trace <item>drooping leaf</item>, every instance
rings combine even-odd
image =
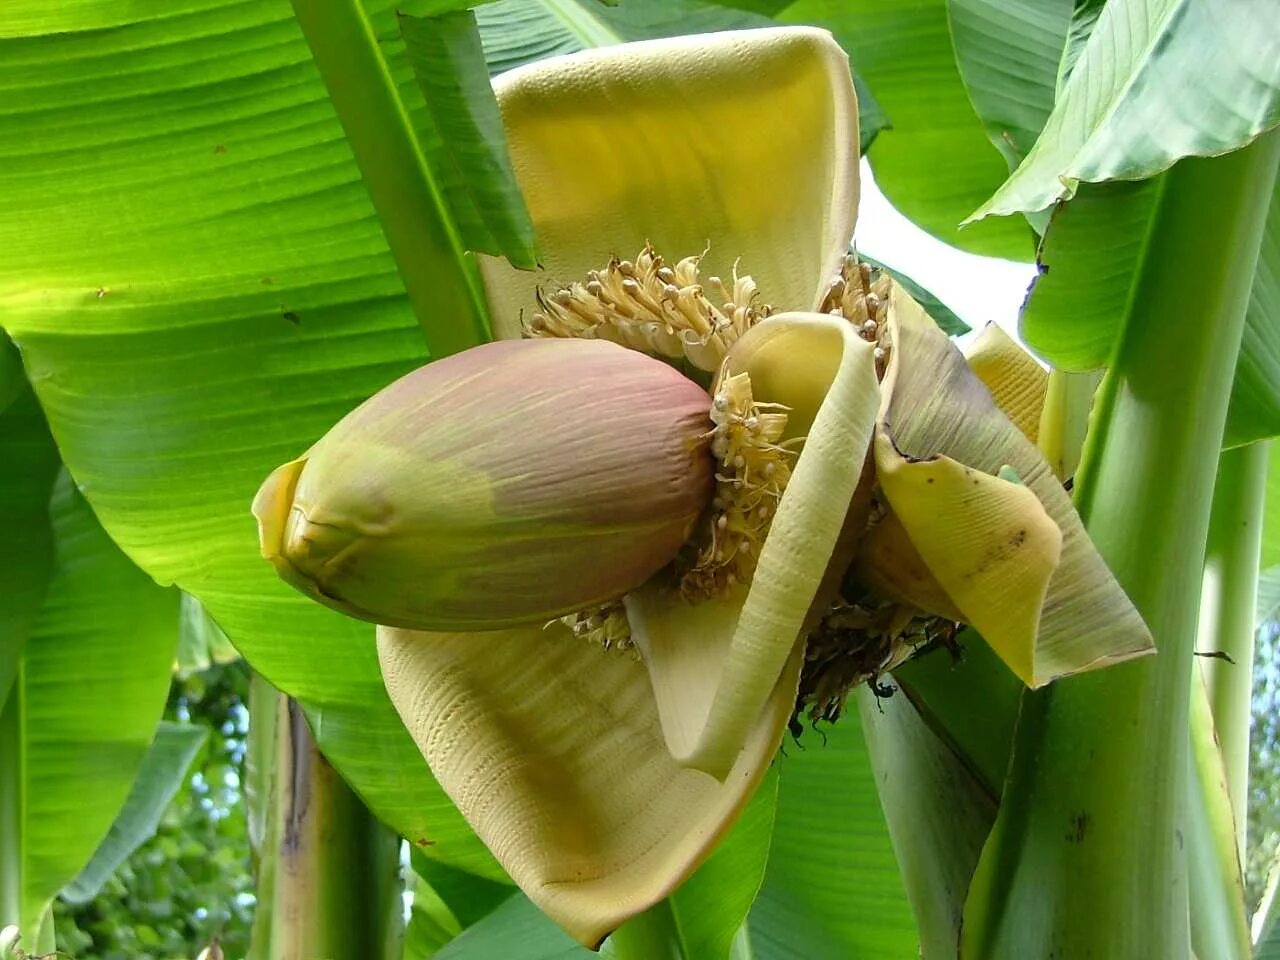
[[[798,742],[788,742],[780,759],[778,807],[764,884],[748,918],[750,956],[758,960],[813,960],[820,957],[856,957],[868,960],[899,960],[919,954],[919,937],[886,824],[858,712],[851,708],[834,726],[805,731]]]
[[[1026,343],[1055,366],[1075,372],[1105,366],[1121,326],[1153,217],[1160,180],[1083,186],[1071,201],[1055,207],[1038,254],[1040,271],[1020,317],[1020,334]]]
[[[434,168],[439,171],[442,193],[467,249],[505,257],[515,266],[531,270],[538,265],[534,231],[510,165],[501,119],[490,82],[474,13],[465,10],[431,17],[399,16],[400,29],[417,82],[427,106],[426,118],[433,124],[441,150]]]
[[[111,536],[148,574],[195,594],[255,668],[304,702],[323,750],[377,812],[410,838],[430,838],[432,855],[497,875],[498,869],[427,772],[384,692],[371,629],[311,604],[278,581],[260,557],[249,502],[272,466],[301,452],[355,404],[425,359],[422,337],[350,149],[288,4],[194,0],[162,18],[138,8],[9,4],[0,18],[0,188],[7,211],[0,223],[0,321],[18,343],[65,459]],[[425,274],[444,302],[460,292],[456,262],[446,256]],[[405,105],[419,99],[410,68],[389,41],[383,48]],[[394,11],[389,3],[369,12],[380,36],[394,37]],[[83,158],[92,156],[93,176],[83,176]]]
[[[1074,193],[1077,183],[1147,179],[1185,156],[1215,156],[1243,146],[1280,121],[1280,32],[1272,0],[1115,0],[1105,5],[1033,149],[1002,187],[971,218],[1043,210]]]
[[[21,657],[17,678],[0,717],[0,808],[9,812],[0,822],[0,848],[5,851],[6,870],[0,874],[0,925],[14,923],[34,933],[50,900],[85,867],[121,810],[156,729],[167,693],[177,634],[177,592],[158,586],[128,560],[110,540],[64,470],[57,483],[50,506],[55,542],[54,570],[45,601]]]
[[[1056,208],[1039,255],[1042,270],[1021,317],[1021,334],[1028,344],[1057,366],[1076,372],[1105,366],[1133,303],[1132,298],[1147,242],[1160,225],[1164,177],[1147,181],[1082,186],[1073,200]],[[1236,446],[1280,433],[1280,186],[1272,192],[1264,237],[1253,281],[1224,440],[1225,446]],[[1194,267],[1187,267],[1194,288]]]
[[[161,721],[122,808],[90,860],[73,880],[61,889],[60,898],[71,903],[86,903],[95,897],[117,868],[144,842],[152,836],[167,806],[181,787],[193,760],[208,738],[208,731],[202,727]]]
[[[1008,167],[991,145],[973,109],[957,68],[948,21],[946,0],[797,0],[777,15],[780,22],[813,24],[831,29],[891,121],[891,128],[880,133],[868,154],[879,186],[897,209],[937,238],[969,252],[1029,262],[1034,252],[1032,231],[1022,221],[995,221],[960,230],[959,222],[1001,182]]]

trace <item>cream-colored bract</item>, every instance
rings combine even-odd
[[[671,752],[683,763],[726,778],[752,720],[758,715],[793,647],[800,641],[860,478],[872,434],[879,397],[873,345],[860,338],[846,320],[816,314],[778,314],[751,329],[730,352],[723,375],[746,371],[759,398],[788,407],[788,429],[806,441],[775,515],[750,587],[726,598],[693,606],[669,591],[651,587],[632,593],[626,601],[635,639],[648,665]],[[827,596],[814,613],[819,615],[832,598]]]
[[[750,799],[773,759],[794,704],[801,655],[794,651],[774,680],[771,693],[753,719],[732,769],[724,781],[678,764],[667,751],[645,665],[623,652],[601,652],[558,624],[481,634],[429,634],[379,627],[379,656],[390,696],[438,780],[508,872],[534,902],[579,941],[594,948],[622,922],[663,898],[701,863]]]
[[[671,257],[708,250],[702,274],[728,277],[739,256],[771,304],[784,309],[815,309],[823,292],[821,281],[835,273],[853,235],[859,188],[857,107],[846,55],[827,32],[810,28],[778,28],[656,40],[599,49],[514,70],[495,81],[513,167],[537,231],[545,273],[515,271],[503,259],[480,258],[496,337],[520,336],[520,317],[533,309],[535,286],[578,281],[610,256],[631,257],[648,242]]]

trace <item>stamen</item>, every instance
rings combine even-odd
[[[782,441],[788,419],[784,406],[754,402],[749,375],[744,372],[722,378],[712,403],[711,453],[719,461],[716,473],[717,488],[705,525],[695,539],[698,549],[679,580],[682,594],[690,601],[718,596],[737,584],[749,584],[772,519],[773,505],[781,496],[790,475],[790,465],[796,454],[793,441]]]
[[[633,656],[638,656],[632,636],[624,605],[620,599],[606,604],[590,608],[559,618],[560,622],[570,628],[576,637],[598,645],[606,651],[628,651]]]
[[[717,308],[705,295],[698,268],[703,255],[682,258],[672,269],[648,243],[634,261],[613,258],[603,270],[588,272],[585,283],[575,283],[547,295],[541,288],[535,293],[539,310],[526,320],[526,337],[569,337],[609,339],[628,347],[668,359],[685,360],[705,372],[716,373],[729,347],[749,328],[772,312],[772,307],[759,302],[759,291],[752,277],[739,274],[735,263],[731,286],[718,277],[709,277],[706,285],[715,290],[723,305]]]

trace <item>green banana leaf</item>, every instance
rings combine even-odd
[[[1112,0],[1103,8],[1036,144],[1010,178],[971,218],[1039,211],[1073,195],[1078,183],[1149,178],[1186,156],[1216,156],[1241,147],[1280,121],[1280,23],[1272,0]]]
[[[877,182],[894,206],[925,230],[949,244],[974,253],[1030,262],[1034,251],[1033,233],[1020,221],[994,221],[959,230],[960,221],[1007,176],[1007,166],[989,142],[981,122],[976,117],[957,67],[949,28],[947,0],[797,0],[776,15],[779,22],[812,24],[830,29],[847,52],[857,73],[871,87],[893,126],[878,137],[868,154]]]
[[[53,540],[49,514],[49,496],[60,466],[58,453],[35,399],[23,380],[14,400],[0,412],[0,524],[6,535],[0,539],[0,705],[4,701],[17,673],[21,653],[40,610],[53,566]],[[15,376],[23,376],[20,366]]]
[[[1084,370],[1105,365],[1131,305],[1131,298],[1148,240],[1156,225],[1163,196],[1162,177],[1147,181],[1081,186],[1074,199],[1056,208],[1040,252],[1041,271],[1021,319],[1021,335],[1036,351],[1063,369]],[[1237,446],[1280,433],[1280,187],[1278,183],[1271,196],[1270,211],[1253,281],[1224,440],[1225,446]]]
[[[182,676],[204,670],[215,664],[227,663],[239,659],[240,655],[231,644],[226,635],[213,620],[197,598],[187,593],[182,593],[180,605],[179,640],[176,662],[177,672]]]
[[[1055,365],[1072,370],[1093,369],[1106,363],[1126,309],[1159,199],[1159,181],[1082,186],[1070,204],[1059,204],[1037,256],[1043,272],[1021,316],[1023,339]],[[1026,155],[1054,108],[1054,66],[1058,66],[1058,91],[1094,28],[1103,5],[1079,2],[1072,13],[1059,4],[1030,4],[1016,0],[951,0],[951,15],[957,60],[975,109],[991,137],[1014,166]],[[1225,446],[1235,446],[1280,433],[1280,244],[1280,202],[1275,207],[1259,263],[1230,409]],[[1010,60],[1023,66],[1016,76],[1006,69]]]
[[[760,888],[770,847],[779,779],[778,769],[772,770],[728,836],[692,877],[664,900],[607,940],[601,955],[612,956],[619,947],[612,941],[640,927],[642,937],[657,937],[670,960],[730,960],[736,937]],[[546,917],[519,891],[433,864],[414,851],[414,862],[430,889],[419,913],[417,902],[406,934],[415,952],[406,951],[405,960],[427,957],[479,960],[502,956],[505,960],[547,960],[554,957],[593,957]],[[441,934],[454,930],[457,936],[441,948]],[[648,955],[632,945],[627,956]]]
[[[875,776],[858,711],[851,706],[836,724],[803,731],[798,743],[789,742],[777,764],[779,771],[778,807],[764,883],[748,918],[749,956],[755,960],[814,960],[818,958],[855,957],[861,960],[898,960],[919,955],[919,937],[877,791]]]
[[[9,337],[0,329],[0,414],[10,405],[27,386],[18,350]]]
[[[397,19],[409,60],[427,109],[425,119],[433,126],[440,153],[429,165],[440,172],[443,194],[463,244],[471,251],[504,256],[515,266],[533,270],[538,264],[534,229],[511,167],[498,105],[493,93],[474,13],[464,10],[430,17],[419,17],[400,12]]]
[[[56,483],[50,506],[56,557],[47,597],[21,657],[16,680],[0,715],[0,850],[5,851],[0,876],[0,925],[18,923],[29,946],[43,943],[52,931],[37,932],[51,899],[86,866],[119,813],[149,747],[167,696],[177,635],[178,596],[175,590],[159,587],[115,548],[65,471]]]
[[[425,359],[423,340],[355,162],[288,3],[195,0],[160,17],[102,2],[55,8],[10,3],[0,18],[0,159],[8,214],[0,225],[0,319],[19,346],[66,463],[115,542],[154,578],[193,593],[256,669],[304,702],[323,749],[379,815],[411,838],[431,837],[439,857],[499,876],[498,868],[431,777],[383,691],[370,627],[321,609],[284,587],[260,558],[248,505],[260,481],[276,464],[302,451],[354,404]],[[457,263],[443,258],[427,280],[460,296]],[[394,68],[397,87],[418,97],[407,62]]]
[[[948,0],[948,10],[957,65],[974,108],[991,142],[1006,160],[1012,172],[1032,148],[1053,108],[1059,67],[1072,19],[1072,5],[1044,0]]]
[[[65,901],[78,904],[92,900],[118,867],[144,842],[153,836],[166,808],[181,788],[193,761],[208,739],[208,730],[202,727],[161,720],[156,730],[155,737],[143,759],[124,805],[91,859],[71,882],[64,886],[59,895]]]

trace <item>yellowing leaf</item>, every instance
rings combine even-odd
[[[379,627],[379,654],[388,693],[438,781],[515,881],[539,907],[584,944],[595,948],[619,923],[663,898],[698,866],[733,823],[767,771],[793,707],[801,660],[799,650],[790,653],[743,739],[725,779],[679,765],[668,753],[645,666],[623,651],[607,651],[576,636],[558,623],[479,634],[434,634]]]
[[[876,444],[876,466],[883,478],[902,468],[902,460],[930,460],[946,456],[958,467],[993,476],[1008,465],[1061,531],[1061,559],[1051,572],[1035,635],[1029,683],[1037,687],[1057,677],[1153,652],[1151,633],[1091,543],[1065,491],[1031,441],[1004,415],[955,347],[902,288],[894,284],[887,299],[891,358],[884,381],[880,428],[893,442]],[[894,491],[892,479],[885,488],[887,499],[939,581],[945,583],[944,573],[935,568],[928,539],[938,534],[929,515],[914,516],[909,513],[921,509],[916,501]],[[1010,666],[1026,680],[1026,652],[992,637],[997,652],[1012,659]],[[976,616],[975,600],[963,600],[948,588],[952,601],[969,616]],[[999,485],[980,480],[978,484],[1002,490]],[[949,540],[957,527],[942,532]]]
[[[1022,485],[970,468],[946,456],[912,461],[897,453],[888,434],[882,429],[876,437],[876,457],[882,489],[934,577],[963,614],[962,619],[974,626],[1022,681],[1033,688],[1043,682],[1036,666],[1036,642],[1046,590],[1061,556],[1062,533],[1032,492]]]
[[[655,583],[629,596],[626,602],[633,633],[648,665],[669,749],[680,762],[725,778],[805,630],[806,620],[838,540],[863,468],[879,398],[872,345],[860,339],[848,322],[817,314],[780,314],[761,323],[745,335],[729,354],[725,375],[748,372],[757,401],[783,403],[791,409],[788,430],[806,438],[784,494],[780,500],[750,587],[720,600],[693,605]]]
[[[603,48],[518,68],[495,81],[513,167],[535,225],[546,274],[521,273],[496,258],[481,257],[495,335],[518,336],[521,315],[531,309],[538,283],[578,281],[612,255],[631,258],[648,240],[671,261],[708,249],[707,274],[728,276],[737,258],[759,284],[765,301],[785,309],[816,309],[823,279],[834,275],[851,239],[858,198],[858,118],[847,58],[828,33],[807,27],[729,32]]]

